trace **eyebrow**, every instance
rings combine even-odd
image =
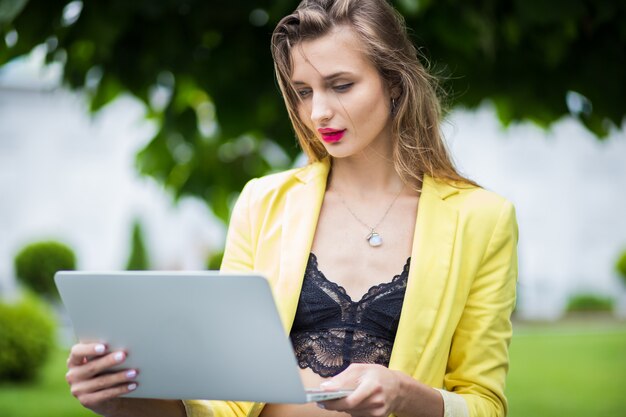
[[[345,71],[340,71],[323,77],[324,80],[328,82],[340,77],[348,75],[352,75],[352,73]],[[308,84],[302,81],[292,81],[293,86],[294,85],[305,85]]]

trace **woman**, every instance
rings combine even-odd
[[[243,190],[232,215],[222,269],[227,270],[256,270],[270,279],[282,319],[290,333],[306,387],[355,389],[349,397],[313,405],[256,404],[210,401],[168,401],[121,399],[117,396],[136,388],[137,369],[108,374],[107,369],[124,361],[125,352],[108,352],[103,345],[77,344],[70,353],[68,378],[73,394],[86,406],[104,415],[225,416],[323,416],[337,410],[355,416],[505,416],[507,407],[503,391],[511,332],[510,316],[515,298],[517,229],[512,204],[456,173],[439,132],[440,110],[432,80],[421,64],[399,16],[384,0],[304,0],[293,14],[281,20],[273,33],[272,48],[278,81],[299,141],[310,162],[306,167],[252,180]]]

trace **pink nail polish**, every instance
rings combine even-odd
[[[136,370],[129,370],[126,374],[127,379],[131,379],[135,378],[137,374]]]
[[[124,353],[122,352],[118,352],[114,354],[114,359],[116,362],[120,362],[123,361],[124,357]]]
[[[127,386],[127,388],[130,392],[131,391],[135,390],[137,388],[137,384],[136,383],[132,383]]]
[[[97,354],[101,354],[105,352],[106,348],[103,344],[99,344],[95,346],[94,350]]]

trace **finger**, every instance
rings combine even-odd
[[[113,367],[121,364],[125,360],[126,356],[125,352],[121,351],[117,351],[87,362],[80,366],[71,366],[66,375],[66,380],[70,385],[93,377],[108,371]]]
[[[77,397],[80,402],[84,407],[91,408],[95,407],[99,403],[115,398],[133,391],[137,388],[137,382],[130,382],[132,383],[127,383],[96,392],[82,395]]]
[[[377,394],[376,385],[368,383],[367,381],[363,381],[360,385],[358,385],[354,391],[346,397],[338,399],[326,401],[322,403],[326,409],[333,410],[342,411],[344,410],[357,411],[370,408],[369,400],[372,396]]]
[[[342,372],[332,378],[325,381],[320,384],[320,389],[325,390],[334,390],[339,389],[354,390],[359,383],[359,380],[364,370],[363,364],[351,364]]]
[[[110,374],[103,375],[90,379],[77,382],[71,386],[71,392],[73,396],[78,397],[107,389],[124,384],[132,383],[137,376],[138,372],[134,368],[125,370]]]
[[[105,345],[101,343],[78,343],[73,346],[70,352],[67,363],[68,367],[81,365],[85,363],[85,358],[90,358],[100,356],[104,354],[107,349]]]

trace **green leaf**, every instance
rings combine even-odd
[[[22,12],[29,0],[0,0],[0,25],[9,24],[15,19],[17,15]]]

